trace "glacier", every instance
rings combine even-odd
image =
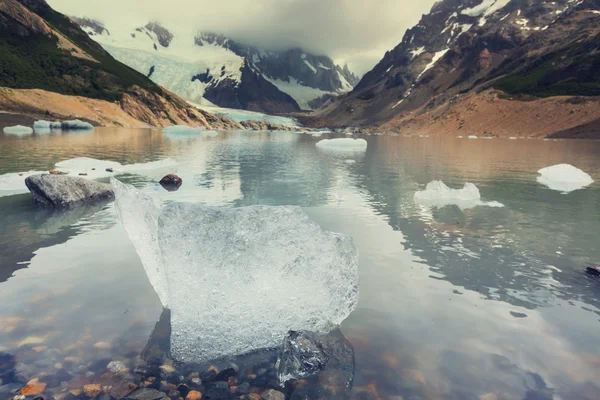
[[[158,208],[150,196],[113,178],[111,182],[116,196],[115,206],[148,276],[163,305],[171,310],[171,352],[174,359],[183,362],[200,362],[242,354],[265,348],[276,348],[290,330],[309,330],[323,335],[336,327],[355,309],[358,299],[358,252],[351,238],[346,235],[325,231],[298,207],[278,206],[255,206],[236,208],[224,208],[185,203],[172,203]]]
[[[478,206],[499,207],[504,207],[503,204],[495,201],[489,202],[482,201],[479,189],[473,183],[466,183],[462,189],[454,189],[450,188],[441,181],[431,181],[426,187],[425,191],[419,191],[414,194],[414,199],[415,203],[426,206],[441,208],[450,205],[456,205],[462,210],[473,208]]]
[[[582,189],[594,183],[594,181],[590,175],[579,169],[569,164],[560,164],[544,168],[538,171],[540,175],[537,177],[537,181],[551,189],[565,193],[567,193]]]
[[[339,138],[335,139],[324,139],[320,141],[316,144],[317,148],[324,150],[338,151],[342,151],[363,152],[367,150],[368,144],[365,139]]]
[[[5,127],[3,130],[4,133],[14,135],[29,135],[33,133],[33,129],[32,128],[20,125],[15,126]]]

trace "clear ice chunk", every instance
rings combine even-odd
[[[366,140],[362,139],[340,138],[335,139],[324,139],[318,142],[316,145],[319,149],[325,150],[340,151],[344,151],[363,152],[367,150],[368,144]]]
[[[462,189],[454,189],[450,188],[441,181],[432,181],[426,187],[425,191],[419,191],[414,194],[414,199],[417,204],[439,208],[450,205],[457,205],[461,210],[473,208],[478,206],[499,207],[503,207],[503,204],[494,201],[490,202],[486,202],[482,201],[479,189],[473,183],[466,183]]]
[[[171,352],[174,358],[183,362],[199,362],[246,353],[259,349],[277,347],[289,330],[309,330],[318,333],[327,333],[340,324],[355,308],[358,298],[358,252],[351,238],[345,235],[325,231],[298,207],[278,207],[256,206],[237,208],[221,208],[185,203],[172,203],[161,209],[157,208],[150,197],[113,179],[117,209],[149,277],[163,304],[171,309]]]
[[[569,164],[560,164],[541,169],[537,172],[541,175],[537,177],[537,181],[542,184],[553,190],[559,191],[564,193],[568,193],[573,191],[582,189],[594,183],[594,181],[590,175],[579,169]]]
[[[60,129],[65,130],[93,130],[94,126],[89,123],[79,120],[75,119],[77,120],[72,120],[62,121],[60,125]],[[51,128],[55,130],[54,124],[51,124]]]

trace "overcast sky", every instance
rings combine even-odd
[[[401,40],[406,29],[416,24],[422,14],[428,12],[435,0],[230,0],[47,0],[49,4],[62,13],[69,15],[91,17],[112,26],[118,24],[130,27],[142,26],[151,20],[157,20],[173,31],[183,28],[221,33],[243,42],[269,48],[299,46],[310,52],[329,55],[338,63],[348,63],[351,69],[360,75],[372,68],[382,57],[386,51],[396,46]]]

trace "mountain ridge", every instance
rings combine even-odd
[[[441,108],[463,101],[469,95],[490,90],[500,90],[508,97],[536,96],[540,98],[556,96],[592,96],[591,101],[600,94],[600,0],[559,0],[555,1],[511,0],[442,0],[433,5],[430,13],[423,16],[417,25],[408,30],[399,44],[385,54],[381,61],[361,79],[352,92],[324,104],[313,116],[319,123],[334,126],[382,126],[399,131],[412,119],[427,113],[440,112]]]

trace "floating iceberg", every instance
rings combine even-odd
[[[42,129],[53,129],[60,130],[62,126],[61,122],[52,122],[44,120],[39,120],[34,123],[34,128],[35,130]]]
[[[319,149],[339,151],[366,151],[368,145],[366,140],[362,139],[340,138],[335,139],[324,139],[318,142],[316,145]]]
[[[544,168],[537,172],[541,175],[537,177],[537,181],[551,189],[565,193],[567,193],[587,187],[594,182],[590,175],[579,169],[569,164],[561,164]]]
[[[33,133],[33,129],[32,128],[20,125],[15,126],[7,127],[3,128],[4,133],[8,134],[17,135],[29,135]]]
[[[94,126],[89,123],[79,120],[75,119],[77,120],[72,120],[62,121],[60,124],[60,129],[65,130],[93,130]],[[54,129],[55,123],[51,123],[51,128]]]
[[[159,179],[167,174],[177,172],[177,165],[176,161],[170,158],[152,162],[123,165],[117,162],[102,160],[86,157],[79,157],[55,163],[55,169],[58,173],[90,179],[98,179],[110,177],[119,174],[135,174],[148,176]],[[26,178],[33,175],[48,173],[49,171],[31,171],[20,173],[11,173],[0,175],[0,197],[25,193],[29,192],[24,182]]]
[[[466,183],[462,189],[454,189],[450,188],[441,181],[431,181],[424,191],[415,192],[414,199],[417,204],[433,207],[443,207],[449,205],[456,205],[462,210],[472,208],[479,206],[498,207],[505,207],[500,202],[485,202],[481,201],[481,196],[478,188],[473,183]]]
[[[175,359],[184,362],[199,362],[246,353],[258,349],[278,347],[289,330],[308,330],[324,334],[342,322],[355,308],[358,298],[358,254],[351,237],[325,231],[308,217],[299,207],[279,207],[257,206],[238,208],[217,208],[196,204],[172,203],[161,209],[157,208],[151,198],[132,187],[112,179],[118,213],[141,259],[149,279],[164,305],[171,309],[171,352]]]
[[[163,133],[167,133],[169,134],[173,133],[178,134],[176,133],[183,134],[196,133],[200,133],[206,130],[206,128],[204,127],[194,127],[178,125],[174,125],[176,126],[170,126],[163,129]]]
[[[468,135],[468,139],[478,139],[478,136],[474,135],[470,135],[469,137]]]

